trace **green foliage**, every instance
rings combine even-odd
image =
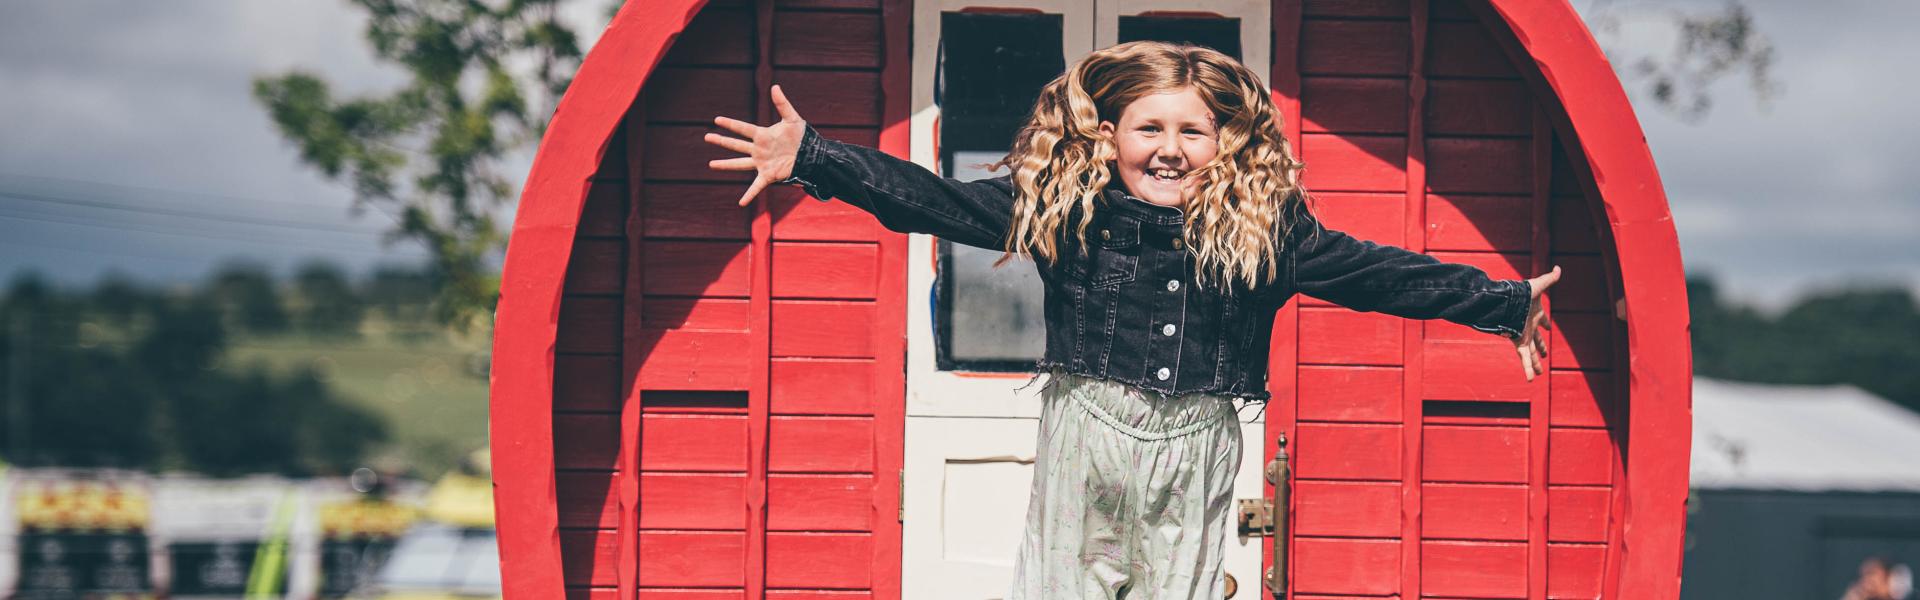
[[[296,320],[301,331],[309,335],[354,337],[366,310],[366,304],[340,268],[331,263],[315,261],[302,265],[293,277],[294,287],[302,301]]]
[[[1920,411],[1920,371],[1912,367],[1920,362],[1920,311],[1910,290],[1899,287],[1861,287],[1827,290],[1803,298],[1776,317],[1721,299],[1717,287],[1705,277],[1691,277],[1688,284],[1696,373],[1702,376],[1767,383],[1796,384],[1850,384]]]
[[[1687,122],[1700,122],[1710,113],[1713,103],[1712,86],[1722,79],[1743,74],[1757,104],[1764,108],[1784,89],[1772,76],[1776,56],[1770,39],[1755,25],[1751,12],[1741,0],[1728,0],[1716,9],[1703,10],[1678,8],[1654,3],[1620,3],[1616,0],[1589,0],[1581,11],[1597,35],[1627,86],[1640,88],[1658,107]],[[1644,17],[1671,28],[1675,42],[1665,55],[1619,43],[1622,22]]]
[[[302,159],[328,177],[350,183],[359,206],[384,210],[398,221],[391,238],[419,242],[431,252],[442,286],[435,316],[443,322],[468,327],[485,323],[498,293],[498,278],[490,263],[506,241],[493,217],[494,210],[514,197],[513,183],[496,168],[506,154],[537,141],[550,110],[532,111],[530,97],[549,104],[564,91],[582,55],[575,34],[556,19],[556,0],[351,0],[369,16],[366,38],[379,59],[404,68],[411,78],[406,85],[382,95],[337,100],[321,77],[300,71],[256,79],[253,93],[285,137],[299,147]]]

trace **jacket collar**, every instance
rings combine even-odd
[[[1163,226],[1184,226],[1185,216],[1183,209],[1153,204],[1128,193],[1122,184],[1115,182],[1108,185],[1103,196],[1103,208],[1134,218],[1146,225]]]

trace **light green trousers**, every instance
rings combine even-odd
[[[1010,600],[1108,599],[1153,600],[1216,599],[1224,597],[1223,549],[1226,536],[1231,535],[1233,479],[1241,464],[1242,440],[1233,403],[1229,397],[1201,394],[1168,397],[1115,382],[1055,372],[1043,390],[1035,469],[1023,542],[1018,550]]]

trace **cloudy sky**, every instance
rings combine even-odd
[[[176,0],[161,2],[15,0],[0,3],[0,280],[34,268],[70,284],[89,284],[110,268],[160,283],[192,281],[226,258],[243,257],[284,269],[312,257],[326,258],[361,269],[382,262],[414,263],[422,254],[416,247],[381,245],[379,234],[391,223],[381,213],[349,214],[350,195],[302,165],[248,94],[252,77],[300,68],[320,73],[343,93],[383,90],[402,80],[397,70],[377,64],[361,42],[362,18],[343,0]],[[1920,123],[1906,106],[1917,87],[1901,74],[1920,56],[1920,39],[1907,30],[1920,19],[1920,3],[1861,0],[1809,3],[1786,0],[1745,0],[1779,54],[1774,73],[1785,89],[1768,107],[1758,107],[1740,79],[1716,87],[1716,108],[1706,120],[1692,124],[1642,101],[1638,111],[1669,193],[1689,271],[1715,274],[1733,295],[1775,307],[1810,289],[1856,282],[1900,282],[1920,289],[1920,170],[1907,163],[1920,156]],[[1631,22],[1609,45],[1664,52],[1670,42],[1662,27]],[[571,20],[588,22],[601,2],[577,2]]]

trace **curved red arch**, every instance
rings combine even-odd
[[[522,194],[503,270],[502,289],[496,315],[490,393],[490,436],[497,529],[501,558],[503,595],[510,598],[562,598],[564,585],[556,507],[552,413],[554,352],[563,282],[581,212],[594,173],[613,131],[666,51],[704,5],[707,0],[658,0],[624,4],[585,60],[551,120]],[[622,505],[632,505],[636,498],[622,498]]]
[[[1690,436],[1690,347],[1689,340],[1684,277],[1676,233],[1652,157],[1624,91],[1599,47],[1567,1],[1485,0],[1529,56],[1561,106],[1579,144],[1572,150],[1594,176],[1615,242],[1627,305],[1634,310],[1628,324],[1632,398],[1627,516],[1617,580],[1619,598],[1673,598],[1678,596]],[[496,323],[490,402],[490,426],[500,547],[503,591],[510,598],[558,597],[564,586],[556,508],[551,404],[554,351],[563,281],[590,178],[624,113],[671,44],[704,5],[706,0],[663,0],[624,6],[583,64],[549,126],[523,192],[506,261]]]

